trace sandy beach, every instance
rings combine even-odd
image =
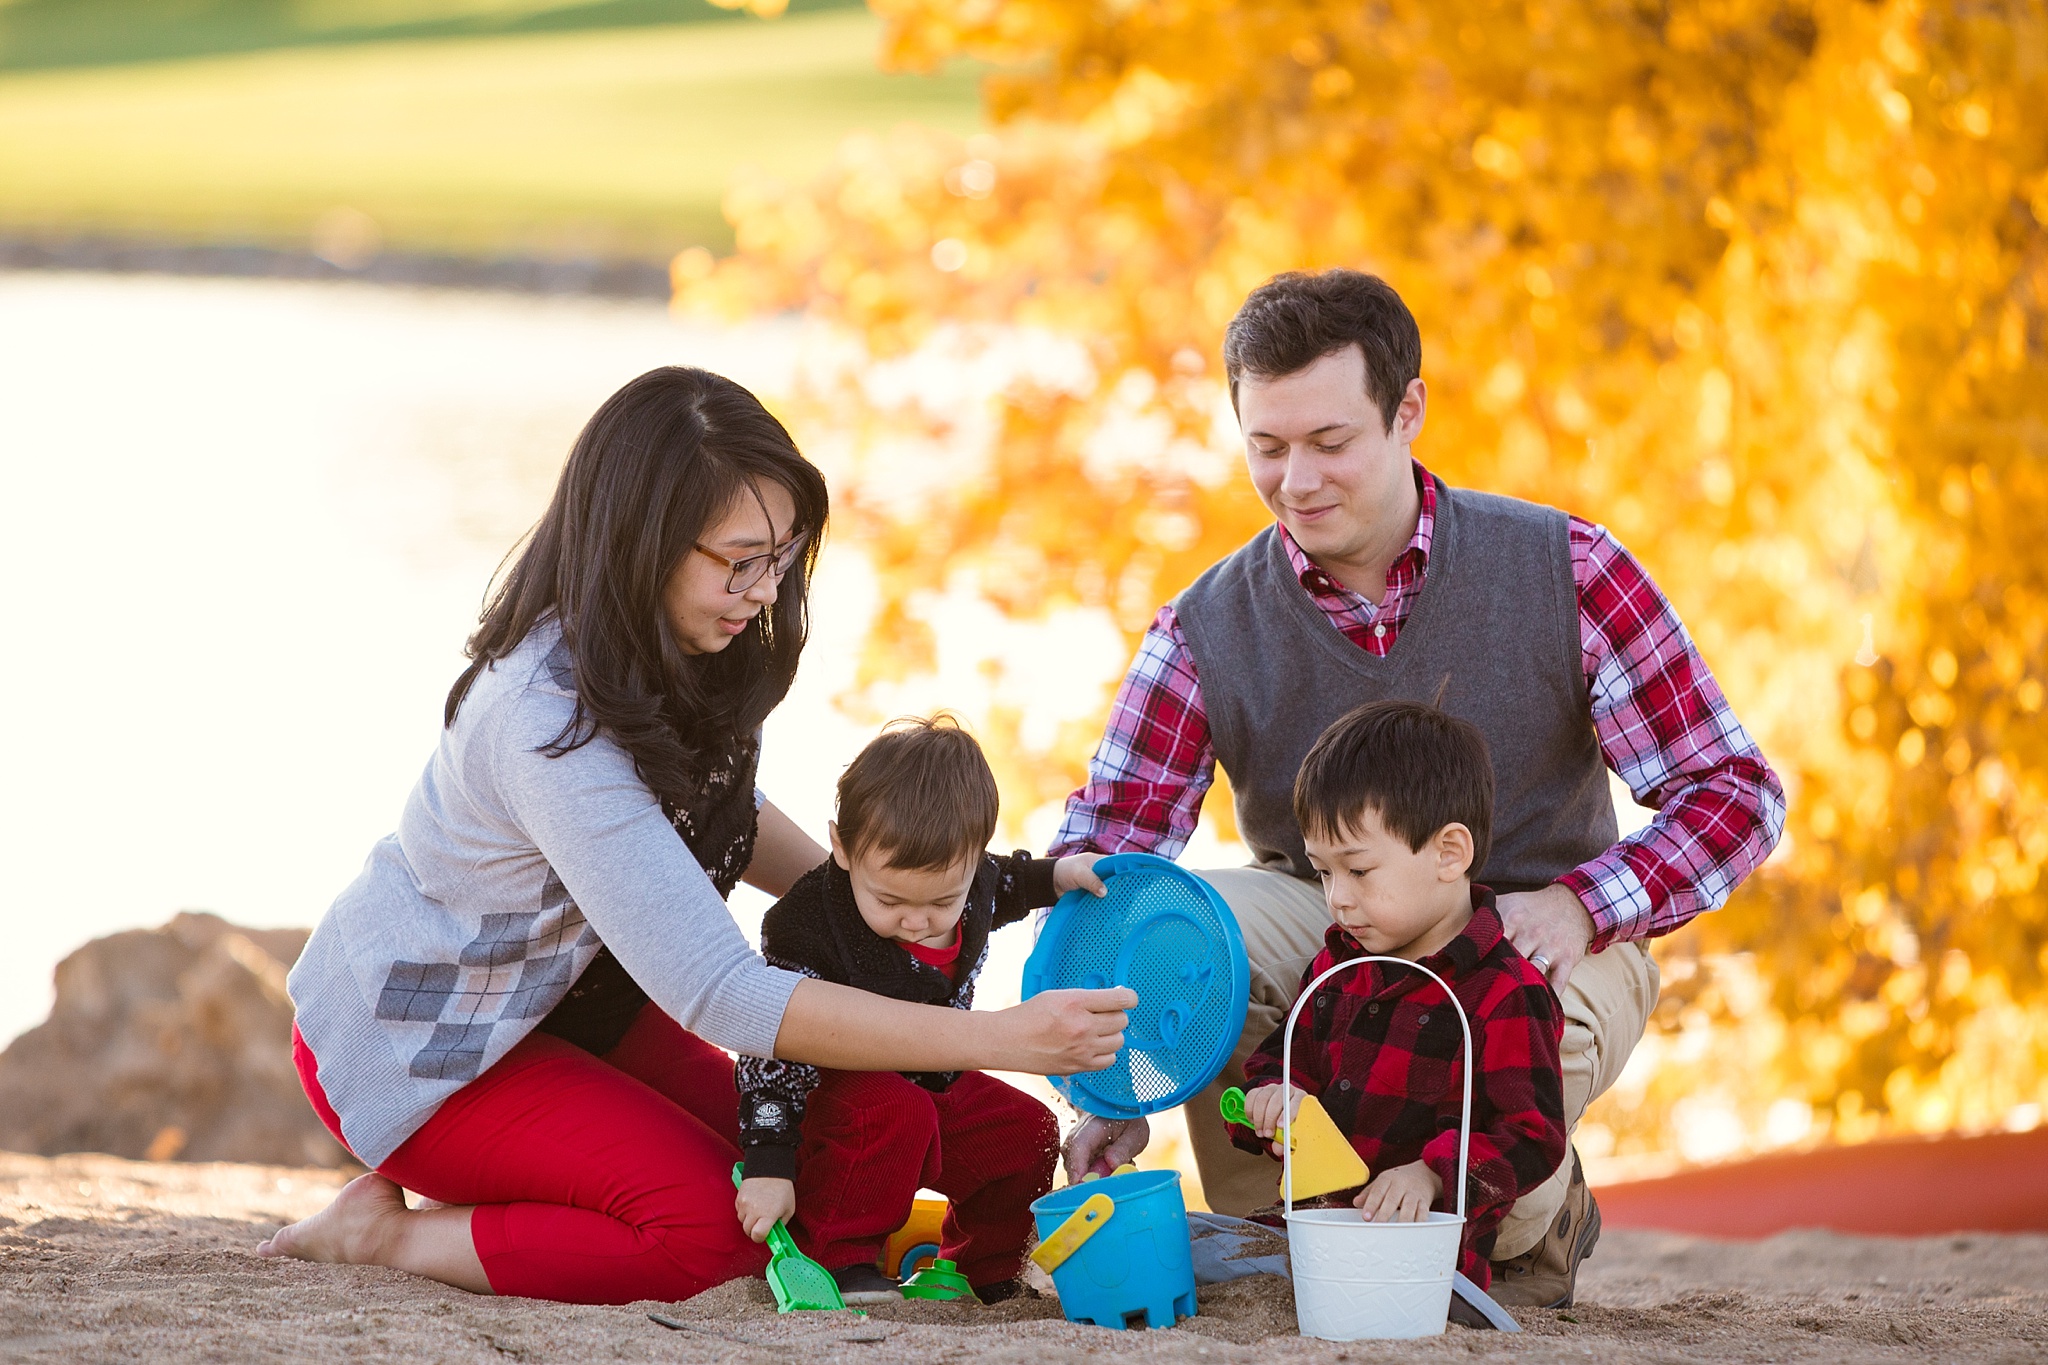
[[[856,1314],[777,1316],[762,1282],[733,1283],[686,1303],[588,1307],[472,1296],[392,1271],[259,1259],[253,1248],[269,1230],[321,1207],[344,1177],[326,1170],[229,1164],[150,1163],[87,1155],[46,1158],[0,1153],[0,1358],[9,1361],[558,1361],[578,1360],[775,1361],[800,1353],[809,1361],[1039,1362],[1083,1356],[1100,1361],[1574,1360],[1747,1361],[2037,1360],[2048,1352],[2048,1235],[1971,1235],[1902,1239],[1791,1231],[1760,1242],[1727,1242],[1640,1231],[1609,1230],[1582,1274],[1580,1304],[1565,1312],[1524,1311],[1522,1337],[1452,1329],[1445,1337],[1416,1343],[1323,1344],[1296,1337],[1287,1284],[1267,1276],[1203,1290],[1200,1315],[1170,1332],[1120,1333],[1064,1323],[1051,1299],[989,1308],[923,1304]],[[650,1311],[674,1318],[680,1329],[655,1324]]]

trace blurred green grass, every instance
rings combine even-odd
[[[978,126],[977,73],[962,69],[930,76],[880,74],[873,60],[880,24],[864,10],[838,10],[762,20],[300,46],[201,58],[8,72],[0,77],[0,232],[37,236],[107,234],[175,241],[301,246],[338,213],[375,224],[374,238],[388,249],[475,255],[663,259],[687,244],[725,248],[731,239],[717,203],[736,172],[751,166],[790,180],[817,170],[846,133],[910,121],[967,132]],[[521,0],[429,0],[505,16]],[[381,0],[305,0],[340,7],[360,20]],[[422,0],[382,0],[418,20]]]
[[[88,66],[296,46],[341,44],[409,38],[571,30],[710,22],[750,22],[747,15],[700,0],[0,0],[0,71],[65,66]],[[790,13],[859,8],[862,0],[790,0]]]

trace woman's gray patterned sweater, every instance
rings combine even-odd
[[[569,659],[551,622],[478,677],[406,805],[397,830],[374,847],[364,869],[321,919],[287,981],[299,1024],[351,1151],[371,1167],[381,1163],[447,1099],[533,1031],[605,945],[664,1012],[709,1042],[740,1053],[770,1056],[797,975],[770,966],[752,951],[721,898],[623,749],[602,735],[558,758],[542,753],[569,721],[576,705]]]
[[[1058,899],[1054,886],[1055,859],[1038,859],[1021,850],[1008,857],[986,855],[969,891],[959,926],[958,981],[871,930],[859,914],[848,873],[830,859],[808,873],[766,913],[762,930],[763,954],[772,965],[908,1002],[971,1008],[975,981],[984,962],[989,934]],[[806,1099],[819,1080],[818,1068],[799,1063],[742,1056],[737,1067],[745,1176],[793,1179]],[[902,1073],[928,1090],[945,1091],[959,1073]]]

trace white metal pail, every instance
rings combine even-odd
[[[1444,1333],[1464,1217],[1446,1213],[1428,1213],[1426,1221],[1413,1223],[1366,1223],[1355,1209],[1299,1210],[1287,1215],[1289,1248],[1299,1329],[1302,1335],[1336,1341],[1413,1338]]]
[[[1448,982],[1428,968],[1404,959],[1370,954],[1339,963],[1322,972],[1302,990],[1288,1016],[1283,1037],[1282,1113],[1291,1113],[1292,1043],[1296,1022],[1317,989],[1335,975],[1368,962],[1381,962],[1422,972],[1442,988],[1458,1015],[1463,1035],[1463,1083],[1454,1214],[1431,1212],[1416,1223],[1367,1223],[1357,1209],[1295,1210],[1293,1200],[1291,1142],[1283,1144],[1283,1193],[1299,1331],[1304,1335],[1329,1340],[1410,1338],[1444,1333],[1465,1218],[1472,1092],[1470,1021]]]

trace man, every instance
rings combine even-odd
[[[1188,1104],[1188,1125],[1210,1207],[1239,1215],[1273,1199],[1272,1163],[1231,1149],[1216,1111],[1219,1089],[1240,1083],[1243,1058],[1282,1019],[1328,919],[1290,807],[1295,771],[1327,724],[1367,699],[1433,700],[1486,734],[1498,782],[1494,844],[1481,880],[1495,889],[1508,937],[1551,981],[1565,1009],[1564,1100],[1570,1127],[1619,1075],[1657,1000],[1658,973],[1643,943],[1718,905],[1768,855],[1783,829],[1783,788],[1731,710],[1671,606],[1638,563],[1604,529],[1548,507],[1445,486],[1410,456],[1427,410],[1418,327],[1393,288],[1372,275],[1334,270],[1279,275],[1250,295],[1227,330],[1223,355],[1254,488],[1276,523],[1207,571],[1156,617],[1120,691],[1085,786],[1071,796],[1054,852],[1145,850],[1172,857],[1184,847],[1220,762],[1255,865],[1203,874],[1236,912],[1252,963],[1252,1004],[1240,1048],[1218,1083]],[[1545,1185],[1515,1204],[1494,1244],[1495,1297],[1510,1305],[1568,1306],[1578,1265],[1598,1237],[1599,1215],[1574,1152]],[[1147,1125],[1088,1119],[1069,1141],[1069,1174],[1120,1164],[1145,1146]],[[1620,839],[1606,772],[1611,768],[1656,816],[1646,828]]]

